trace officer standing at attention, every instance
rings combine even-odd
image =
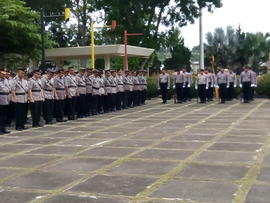
[[[182,103],[184,99],[183,97],[184,93],[183,91],[184,89],[183,90],[184,84],[184,76],[183,72],[179,69],[175,75],[174,76],[174,86],[176,91],[177,99],[177,103]]]
[[[122,72],[123,71],[119,70],[117,76],[116,75],[117,85],[117,97],[116,106],[117,110],[121,110],[123,109],[124,99],[125,90],[124,88],[124,84]]]
[[[86,117],[86,87],[85,72],[85,68],[80,68],[79,73],[77,75],[78,94],[78,118],[82,118]]]
[[[257,76],[256,72],[253,71],[251,67],[249,67],[249,71],[251,72],[252,77],[251,92],[251,101],[255,100],[254,99],[255,89],[257,86]]]
[[[170,78],[169,74],[167,74],[165,69],[162,69],[160,76],[159,74],[158,83],[158,89],[162,90],[161,91],[162,97],[163,102],[161,103],[166,104],[167,102],[167,97],[168,91],[170,88]]]
[[[206,76],[208,80],[208,90],[206,90],[206,94],[207,100],[208,102],[213,101],[213,89],[215,81],[213,79],[212,74],[207,71],[209,70],[205,70],[204,73]]]
[[[127,109],[128,107],[129,93],[130,95],[129,86],[129,78],[128,80],[129,71],[127,70],[126,69],[125,74],[123,77],[124,89],[125,90],[124,97],[123,105],[123,109]]]
[[[118,86],[117,83],[117,77],[116,77],[117,75],[115,70],[112,70],[111,73],[111,94],[112,92],[111,101],[112,101],[111,104],[112,111],[115,112],[116,110],[117,93],[118,88],[116,87]]]
[[[204,74],[204,70],[200,70],[200,71],[197,78],[195,85],[195,88],[198,92],[198,96],[200,99],[200,103],[206,103],[206,91],[208,90],[208,86],[209,82],[208,81],[208,77]]]
[[[26,121],[27,113],[28,91],[28,83],[26,79],[25,81],[25,69],[23,68],[19,68],[17,72],[17,74],[11,82],[12,101],[15,103],[15,122],[16,130],[22,130],[26,129],[25,125]]]
[[[217,86],[219,89],[219,94],[221,101],[220,103],[225,103],[226,99],[227,88],[229,88],[229,81],[228,74],[225,72],[223,67],[221,67],[219,72],[218,73],[216,78],[217,82],[216,81]]]
[[[53,87],[56,89],[56,94],[55,107],[56,121],[59,122],[63,122],[67,120],[64,120],[64,108],[66,95],[65,92],[65,84],[64,69],[59,69],[57,73],[57,75],[54,79]]]
[[[41,81],[41,74],[39,70],[34,70],[33,73],[33,77],[29,79],[28,84],[28,91],[30,103],[30,107],[32,120],[32,127],[41,127],[40,122],[44,97],[43,87]]]
[[[66,74],[65,81],[66,98],[67,102],[66,103],[68,111],[67,112],[68,120],[75,120],[76,108],[76,104],[79,93],[78,92],[78,87],[77,80],[74,68],[73,67],[69,67],[69,72],[67,76]]]
[[[147,71],[142,71],[142,77],[141,78],[143,87],[142,96],[142,105],[144,105],[146,100],[147,94],[147,78],[146,74],[147,76]]]
[[[184,67],[183,70],[182,69],[184,76],[184,80],[183,99],[184,97],[183,101],[186,102],[187,100],[191,101],[191,98],[190,89],[193,82],[192,75],[190,72],[186,71],[186,70]]]
[[[110,70],[106,70],[105,73],[104,81],[105,89],[106,95],[105,93],[104,100],[104,112],[107,113],[112,111],[111,107],[112,101],[112,91],[111,82],[112,84],[111,79],[112,81]]]
[[[87,69],[85,81],[86,81],[86,112],[87,116],[93,115],[92,114],[92,79],[93,81],[92,69]]]
[[[52,69],[48,69],[47,72],[47,74],[42,77],[41,82],[43,88],[45,100],[43,106],[43,117],[45,121],[46,124],[53,124],[53,120],[54,104],[55,94],[56,96],[55,88],[53,88],[53,78],[54,72]]]
[[[10,132],[6,130],[6,125],[7,113],[8,107],[10,100],[9,96],[10,92],[10,87],[8,82],[6,78],[5,77],[6,73],[4,70],[0,70],[0,135],[6,134],[10,133]]]
[[[92,79],[92,113],[93,115],[97,115],[99,106],[100,88],[99,75],[99,71],[95,69],[93,72],[94,72],[94,75]]]
[[[243,88],[243,97],[244,103],[249,103],[251,99],[251,84],[253,83],[253,79],[252,74],[249,70],[246,66],[240,75],[240,88]]]
[[[133,90],[133,104],[134,108],[135,106],[139,106],[139,97],[140,85],[138,77],[136,71],[133,71],[132,74]]]
[[[229,68],[228,78],[229,82],[229,86],[228,90],[227,99],[230,101],[232,101],[234,96],[234,88],[236,88],[237,84],[237,79],[236,75],[231,68],[230,70]]]
[[[101,70],[98,71],[99,77],[99,82],[100,86],[99,89],[99,93],[98,112],[101,114],[105,113],[104,112],[104,98],[106,94],[105,85],[105,78],[103,74],[103,71]]]

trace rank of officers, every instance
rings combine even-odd
[[[173,88],[175,91],[176,98],[175,99],[178,104],[183,102],[190,101],[191,99],[190,87],[194,84],[197,91],[197,97],[200,103],[205,103],[213,100],[215,89],[218,94],[220,103],[224,103],[227,101],[231,101],[235,96],[235,89],[238,85],[242,90],[241,100],[245,103],[248,103],[254,100],[254,93],[257,86],[257,76],[255,72],[251,68],[246,66],[240,74],[239,79],[232,69],[225,69],[222,67],[219,68],[219,72],[216,74],[209,70],[200,70],[196,77],[192,77],[192,73],[189,72],[185,69],[180,69],[175,72],[172,77],[167,73],[165,69],[162,70],[158,78],[158,89],[160,89],[163,103],[167,103],[167,95],[170,88],[171,79],[173,83]]]
[[[147,88],[147,80],[145,71],[124,71],[89,69],[81,68],[77,72],[74,67],[70,67],[66,70],[62,69],[48,69],[46,73],[42,75],[39,70],[33,70],[31,77],[27,77],[26,70],[20,67],[14,75],[5,70],[0,69],[0,134],[10,133],[6,129],[7,126],[11,126],[12,121],[14,121],[16,130],[25,130],[28,117],[28,112],[30,109],[32,121],[32,127],[41,127],[42,123],[42,117],[46,124],[52,124],[56,122],[63,122],[69,120],[73,120],[99,114],[117,111],[124,109],[131,108],[145,104]]]

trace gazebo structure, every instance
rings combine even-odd
[[[91,47],[89,46],[85,46],[81,47],[72,47],[62,48],[48,49],[45,53],[47,62],[48,61],[53,61],[55,62],[57,66],[62,67],[64,66],[64,61],[67,60],[84,60],[91,59]],[[119,44],[115,45],[105,45],[95,46],[95,57],[96,59],[100,58],[104,59],[105,63],[105,69],[110,69],[111,63],[110,64],[110,59],[114,57],[124,57],[125,53],[124,46],[125,45]],[[144,58],[147,60],[151,55],[154,51],[154,49],[151,49],[142,47],[132,46],[128,46],[128,52],[127,50],[128,57],[139,57]]]

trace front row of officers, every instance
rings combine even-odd
[[[19,69],[16,76],[11,77],[9,73],[0,69],[0,134],[9,133],[6,129],[6,125],[10,125],[14,118],[16,130],[24,130],[27,119],[28,107],[31,109],[32,127],[40,127],[42,122],[40,122],[42,115],[47,125],[55,122],[63,122],[66,115],[69,120],[86,117],[92,115],[100,114],[139,106],[145,104],[147,86],[146,73],[143,71],[134,72],[126,71],[123,74],[122,71],[106,70],[104,74],[103,71],[80,68],[79,72],[75,72],[74,68],[70,67],[67,71],[60,69],[56,71],[52,70],[48,70],[46,74],[42,75],[39,70],[34,70],[32,77],[26,78],[26,73],[24,69]]]
[[[249,67],[244,67],[244,70],[240,73],[239,83],[235,73],[231,70],[227,71],[226,72],[224,68],[220,68],[220,71],[216,75],[212,72],[207,70],[200,70],[195,80],[195,88],[197,91],[197,96],[200,100],[200,103],[206,103],[206,101],[213,101],[214,93],[214,89],[218,89],[218,93],[220,101],[220,103],[225,103],[226,100],[231,101],[234,97],[234,91],[238,84],[240,88],[242,88],[242,99],[244,103],[248,103],[253,100],[255,88],[257,87],[257,77],[255,72]],[[190,88],[193,83],[192,74],[186,71],[186,69],[183,69],[176,72],[173,76],[173,87],[175,90],[177,103],[185,102],[191,98],[190,93]],[[170,75],[165,72],[167,71],[163,70],[159,76],[158,81],[158,87],[161,91],[163,103],[167,103],[167,93],[170,88]]]

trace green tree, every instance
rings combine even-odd
[[[166,68],[173,69],[177,69],[185,67],[189,69],[190,67],[191,52],[190,51],[184,44],[184,40],[181,36],[181,34],[179,30],[177,29],[175,30],[169,31],[167,37],[166,35],[165,43],[165,47],[168,47],[170,50],[171,54],[171,58],[165,60],[164,64]]]
[[[25,58],[38,58],[39,56],[40,45],[40,41],[39,18],[38,13],[31,11],[31,8],[25,7],[25,3],[19,0],[6,0],[4,1],[0,1],[0,53],[3,57],[4,54],[11,53],[21,54],[28,57]]]

